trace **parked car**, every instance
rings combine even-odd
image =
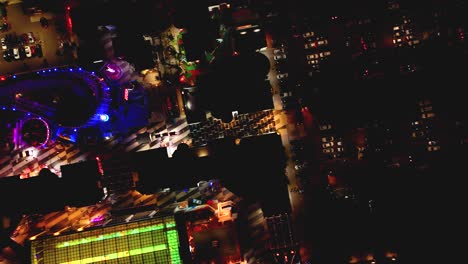
[[[36,46],[33,45],[29,46],[29,47],[31,51],[31,55],[33,56],[36,56],[35,47]]]
[[[17,40],[17,44],[20,45],[24,45],[28,43],[28,35],[25,33],[21,34],[20,36],[18,36]]]
[[[4,36],[3,39],[2,37],[0,41],[1,43],[2,50],[7,50],[7,46],[6,41]]]
[[[26,58],[26,52],[24,47],[22,46],[21,46],[18,48],[19,50],[20,59],[22,59]]]
[[[17,41],[15,33],[10,33],[5,35],[5,40],[8,45],[14,44],[12,45],[16,44],[16,40]]]
[[[47,19],[48,18],[42,17],[40,19],[40,23],[43,28],[48,28],[49,23]]]
[[[35,42],[35,39],[32,32],[28,32],[27,34],[28,42],[31,44]]]
[[[277,74],[277,79],[283,79],[288,77],[288,73],[280,73],[282,74]]]
[[[40,44],[36,44],[35,47],[34,52],[37,57],[43,57],[43,53],[42,48]]]
[[[2,23],[0,26],[0,30],[1,32],[5,32],[9,30],[9,24],[6,22]]]
[[[11,49],[6,49],[8,50],[4,51],[3,55],[3,59],[8,62],[11,62],[13,59],[13,50]]]
[[[32,52],[30,46],[24,46],[25,56],[28,58],[32,57]]]
[[[274,55],[274,59],[275,61],[285,59],[287,58],[286,54],[280,54],[278,55]]]
[[[20,59],[20,55],[19,50],[16,46],[14,49],[13,47],[13,53],[14,59],[18,60]]]

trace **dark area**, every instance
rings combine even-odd
[[[212,156],[197,158],[193,149],[177,150],[171,159],[167,158],[166,149],[161,149],[138,153],[135,157],[135,168],[140,174],[136,189],[144,193],[153,193],[157,190],[166,188],[183,189],[189,186],[196,186],[198,182],[213,179],[220,179],[222,184],[237,195],[243,197],[249,201],[260,201],[265,214],[273,214],[290,210],[287,196],[286,183],[286,177],[284,176],[285,158],[280,139],[277,135],[269,135],[252,138],[243,139],[239,145],[235,145],[233,139],[227,139],[214,142],[209,145],[213,152]]]
[[[41,214],[61,210],[66,206],[84,206],[98,202],[103,196],[102,190],[98,185],[99,176],[96,162],[90,161],[62,166],[62,179],[47,169],[42,169],[37,177],[33,177],[25,179],[21,179],[17,176],[2,178],[0,186],[1,190],[1,211],[2,215]]]
[[[26,110],[51,119],[60,124],[67,126],[75,126],[82,125],[93,115],[97,105],[97,101],[91,90],[85,80],[75,77],[57,75],[53,75],[39,78],[31,74],[28,79],[18,79],[6,85],[4,92],[8,96],[12,96],[12,90],[22,94],[15,102],[18,108],[22,108]]]
[[[22,128],[22,140],[29,146],[39,147],[41,145],[46,143],[49,137],[49,132],[46,124],[42,121],[38,119],[32,119],[27,121],[26,121]]]
[[[269,63],[267,59],[264,55],[257,53],[250,53],[227,57],[221,59],[211,66],[212,70],[204,76],[200,76],[199,85],[199,94],[201,102],[207,109],[212,111],[215,117],[220,118],[225,122],[231,120],[232,116],[231,111],[237,111],[240,113],[247,113],[272,108],[272,102],[269,82],[265,82],[266,76],[269,70]]]

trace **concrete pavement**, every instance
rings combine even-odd
[[[268,74],[268,78],[272,87],[272,95],[276,114],[275,119],[280,121],[276,125],[277,130],[280,135],[288,159],[285,173],[288,180],[288,189],[290,202],[291,206],[294,237],[298,243],[304,241],[304,226],[307,224],[303,222],[304,209],[305,210],[304,198],[302,194],[293,191],[293,189],[300,185],[295,172],[290,143],[291,140],[296,140],[305,137],[304,127],[293,122],[294,118],[294,113],[290,113],[289,111],[283,110],[280,86],[277,78],[277,74],[275,66],[274,54],[273,53],[274,49],[271,45],[271,41],[267,42],[268,46],[266,50],[262,52],[270,61],[270,71]],[[305,250],[301,250],[302,253]]]
[[[0,37],[4,37],[7,34],[12,33],[16,33],[17,36],[21,36],[24,33],[32,32],[37,41],[33,44],[39,43],[42,47],[43,53],[43,58],[37,57],[28,58],[7,62],[0,57],[0,74],[9,72],[14,73],[22,72],[44,68],[44,59],[46,59],[50,67],[70,64],[73,60],[65,56],[57,56],[56,52],[58,48],[60,37],[55,28],[54,16],[49,13],[45,13],[44,16],[51,18],[48,28],[42,28],[39,22],[36,21],[37,15],[31,16],[24,14],[20,4],[10,1],[7,7],[8,15],[8,21],[11,25],[11,29],[8,31],[0,34]]]

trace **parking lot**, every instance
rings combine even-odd
[[[7,50],[2,49],[2,55],[10,49],[19,48],[27,46],[32,47],[32,57],[27,57],[25,53],[21,54],[21,59],[15,59],[13,55],[11,61],[6,61],[3,56],[0,59],[0,74],[24,72],[54,66],[68,64],[73,60],[68,56],[59,56],[56,54],[60,43],[60,37],[55,28],[54,16],[48,13],[33,15],[28,15],[24,14],[20,4],[11,4],[7,6],[7,20],[10,26],[8,31],[0,33],[0,38],[15,38],[10,36],[20,37],[24,34],[26,34],[23,44],[13,41],[7,42]],[[47,28],[42,27],[40,21],[41,16],[48,18],[48,24]],[[38,53],[34,53],[36,44],[40,44],[42,51],[42,57],[38,56]],[[30,41],[27,37],[28,32],[32,32],[34,40]],[[10,37],[6,37],[9,33]]]

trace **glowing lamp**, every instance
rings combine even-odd
[[[100,221],[104,220],[104,216],[98,216],[92,219],[91,220],[92,223],[100,222]]]
[[[179,80],[181,83],[185,83],[186,82],[186,78],[183,74],[179,79]]]
[[[107,65],[106,70],[107,72],[111,73],[115,73],[116,71],[116,70],[108,66]]]
[[[99,117],[101,121],[105,122],[109,121],[109,116],[106,114],[100,114]]]

